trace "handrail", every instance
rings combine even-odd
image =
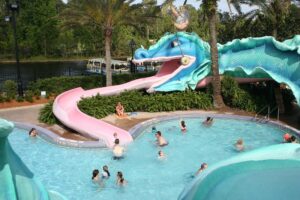
[[[277,111],[277,121],[279,121],[279,106],[277,106],[273,107],[270,111],[269,109],[268,114],[267,116],[268,120],[270,119],[270,114],[274,112],[276,109]]]
[[[263,112],[267,107],[269,112],[270,107],[271,106],[267,105],[265,106],[258,112],[256,114],[254,117],[254,119],[256,119],[258,115],[262,112]]]

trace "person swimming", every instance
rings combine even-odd
[[[122,172],[118,171],[117,173],[117,177],[116,184],[120,186],[123,186],[127,184],[127,182],[124,178]]]
[[[30,137],[36,137],[38,134],[36,129],[34,128],[33,128],[28,132],[30,133],[28,133]]]
[[[94,169],[96,170],[93,170],[92,175],[92,181],[97,182],[101,181],[100,180],[99,174],[99,170],[98,169]]]
[[[157,145],[162,147],[168,145],[168,143],[162,135],[160,131],[157,131],[155,135],[157,139]]]
[[[289,142],[291,138],[291,135],[289,133],[285,133],[283,136],[283,141],[285,142]]]
[[[235,149],[238,151],[243,151],[244,149],[244,143],[243,139],[240,139],[236,141],[235,145]]]
[[[208,164],[206,163],[202,163],[200,167],[197,171],[195,175],[196,177],[198,175],[205,170],[208,166]]]
[[[187,131],[187,128],[184,120],[183,119],[180,123],[180,126],[181,130],[183,133]]]
[[[211,117],[206,117],[208,118],[204,121],[202,123],[207,126],[211,126],[213,122],[213,118]]]
[[[102,176],[102,178],[108,179],[110,177],[110,173],[107,165],[104,165],[102,169],[103,169]]]
[[[113,158],[114,160],[118,160],[123,158],[124,148],[118,143],[120,143],[119,139],[116,139],[115,142],[115,144],[113,148],[113,154],[114,154]]]
[[[163,151],[159,150],[161,151],[158,151],[158,159],[162,159],[166,158],[166,157]]]
[[[293,135],[289,138],[291,139],[287,142],[292,143],[298,143],[298,142],[295,136]]]
[[[157,131],[156,127],[154,126],[152,126],[152,134],[156,133]]]

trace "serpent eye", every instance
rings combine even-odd
[[[173,48],[179,46],[180,44],[179,40],[175,39],[177,40],[172,41],[171,44],[172,49]]]

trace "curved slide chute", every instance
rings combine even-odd
[[[110,124],[87,115],[79,110],[77,103],[83,98],[91,97],[99,94],[104,96],[118,94],[126,90],[140,89],[149,88],[153,84],[162,78],[157,76],[153,76],[151,77],[138,79],[121,85],[99,88],[95,89],[87,90],[86,91],[81,88],[76,88],[65,92],[59,95],[55,100],[53,106],[53,111],[55,115],[63,124],[72,129],[77,131],[82,134],[93,138],[98,140],[108,147],[112,147],[114,144],[114,140],[113,133],[117,132],[120,139],[121,144],[125,144],[130,143],[133,139],[129,132],[123,129],[117,127]]]

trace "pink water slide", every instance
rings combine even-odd
[[[153,76],[151,77],[138,79],[121,85],[112,86],[88,90],[84,90],[81,88],[76,88],[65,92],[59,95],[55,100],[53,106],[53,111],[56,117],[66,126],[82,134],[93,138],[105,143],[107,147],[112,147],[114,143],[113,133],[117,132],[120,139],[121,144],[125,144],[130,143],[133,139],[129,132],[125,130],[100,120],[87,115],[79,110],[77,104],[82,98],[91,97],[99,94],[103,96],[107,95],[111,95],[118,94],[126,90],[141,89],[148,88],[155,83],[161,80],[162,78],[158,76]]]

